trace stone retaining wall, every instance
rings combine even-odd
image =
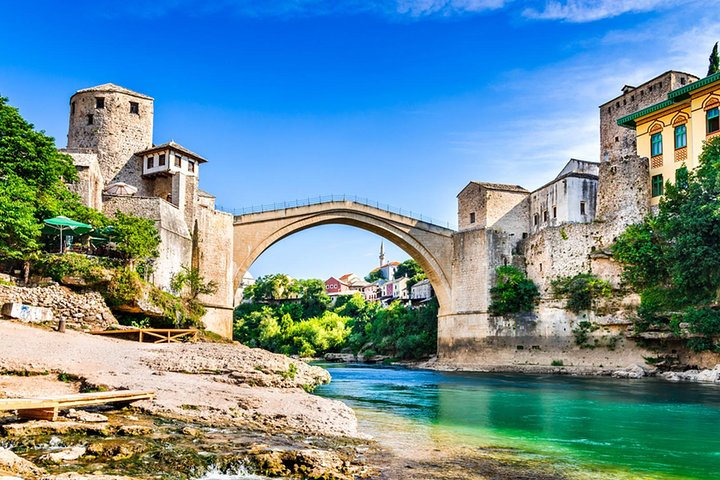
[[[68,328],[72,328],[85,330],[90,329],[104,329],[112,325],[116,325],[117,321],[107,306],[102,296],[97,292],[76,293],[65,287],[54,285],[43,287],[30,288],[0,285],[0,305],[11,302],[23,303],[23,304],[48,308],[52,310],[56,321],[64,319]]]

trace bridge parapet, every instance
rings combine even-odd
[[[255,218],[261,218],[254,215],[272,212],[280,212],[305,207],[335,203],[345,203],[369,207],[387,213],[393,214],[406,219],[402,223],[410,223],[410,220],[420,221],[431,226],[439,227],[451,231],[456,231],[455,225],[450,222],[440,220],[406,209],[399,208],[363,197],[352,195],[327,195],[325,196],[309,197],[305,199],[246,207],[239,209],[225,209],[219,206],[218,209],[234,214],[236,222],[245,221],[250,214]]]

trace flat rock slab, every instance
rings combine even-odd
[[[43,456],[42,459],[57,464],[76,460],[82,456],[86,453],[86,448],[82,446],[76,446],[72,447],[49,453]]]
[[[15,302],[5,303],[2,308],[2,313],[4,316],[32,323],[40,323],[53,321],[54,317],[53,311],[48,308],[26,305]]]
[[[39,420],[12,424],[0,425],[0,432],[9,438],[16,438],[26,436],[32,436],[50,434],[78,434],[107,436],[113,433],[115,429],[110,427],[107,423],[100,424],[96,423],[86,423],[71,421],[53,421]]]

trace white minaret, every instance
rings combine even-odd
[[[381,241],[380,254],[379,253],[380,267],[382,267],[385,263],[384,245],[384,241]]]

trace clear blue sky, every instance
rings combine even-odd
[[[217,195],[219,205],[229,208],[335,193],[360,195],[445,220],[456,221],[456,195],[471,179],[515,183],[532,189],[551,179],[570,157],[598,160],[598,105],[618,95],[621,88],[674,68],[705,76],[710,48],[720,38],[719,1],[615,0],[510,1],[500,0],[158,0],[152,2],[103,0],[4,2],[0,28],[0,91],[23,115],[65,147],[69,96],[77,89],[112,82],[155,97],[155,143],[175,140],[211,160],[201,171],[201,187]],[[256,275],[283,271],[297,277],[326,277],[352,271],[363,274],[376,265],[380,237],[351,227],[325,226],[289,237],[268,250],[250,270]],[[402,260],[408,256],[394,246],[387,247],[388,258]]]

